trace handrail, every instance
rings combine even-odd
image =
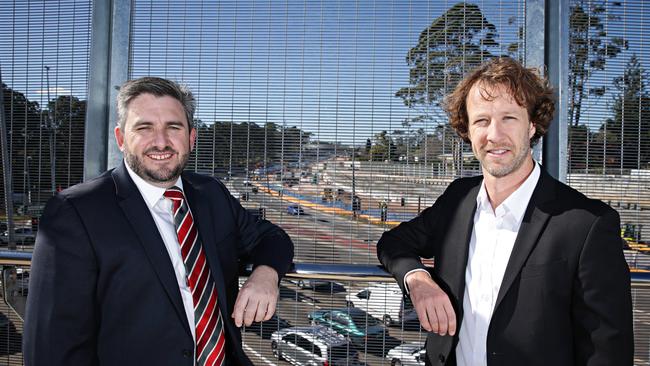
[[[0,253],[0,265],[12,265],[27,266],[31,265],[32,252],[28,252],[8,250],[2,250]]]
[[[348,281],[381,282],[392,281],[393,277],[380,265],[364,264],[345,264],[323,263],[294,263],[286,276],[287,278],[306,279],[317,279],[337,281]],[[32,253],[28,252],[4,250],[0,252],[0,265],[6,265],[29,266],[31,262]],[[650,288],[650,271],[631,269],[631,282],[632,288]],[[251,265],[247,265],[242,271],[242,275],[249,275],[251,270]]]

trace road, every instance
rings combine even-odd
[[[249,200],[241,203],[246,207],[254,209],[260,207],[266,208],[266,218],[282,227],[293,239],[296,249],[295,262],[363,264],[379,264],[375,250],[376,242],[387,227],[356,220],[350,216],[343,217],[316,209],[304,207],[304,214],[298,215],[287,214],[287,207],[291,202],[272,195],[261,193],[249,194]],[[284,280],[281,287],[281,296],[277,313],[281,319],[288,321],[293,326],[305,326],[310,325],[306,315],[313,310],[342,308],[346,306],[345,294],[354,293],[370,284],[366,282],[345,282],[335,287],[333,291],[326,289],[304,289],[289,281]],[[392,348],[403,342],[423,340],[423,334],[412,330],[404,330],[399,327],[389,327],[389,335],[384,342],[360,351],[360,360],[370,365],[390,365],[390,361],[383,357]],[[257,327],[244,331],[245,350],[256,364],[288,364],[277,360],[272,356],[269,337],[276,323],[271,330]],[[238,192],[251,191],[236,179],[230,183],[231,190]],[[399,303],[400,298],[387,300]]]
[[[388,228],[356,220],[349,216],[344,217],[314,209],[305,207],[305,214],[299,216],[289,215],[285,208],[291,203],[272,195],[261,193],[248,195],[251,199],[243,204],[250,208],[265,207],[268,219],[284,228],[291,236],[297,247],[295,262],[377,264],[375,245],[380,236]],[[319,292],[312,289],[302,289],[290,282],[283,281],[278,311],[279,316],[294,326],[308,326],[307,313],[314,310],[345,307],[345,295],[368,285],[367,283],[344,283],[339,292]],[[635,303],[634,317],[636,358],[635,365],[649,365],[647,348],[650,343],[650,292],[646,290],[635,290],[633,295]],[[389,349],[401,342],[423,341],[426,335],[417,331],[389,327],[390,336],[384,344],[360,351],[360,359],[370,365],[390,365],[390,361],[383,357]],[[266,337],[260,337],[259,329],[244,332],[245,349],[256,364],[288,364],[273,358],[269,339],[271,331],[260,332]],[[399,299],[387,299],[387,301],[399,301]]]
[[[377,264],[375,245],[380,236],[389,227],[356,220],[349,216],[341,216],[311,208],[305,208],[305,214],[297,216],[288,214],[286,208],[289,202],[276,196],[261,192],[249,195],[250,200],[242,203],[246,208],[266,207],[266,218],[281,226],[289,233],[296,244],[295,262],[365,264]],[[291,326],[305,326],[309,324],[307,314],[314,310],[346,307],[346,294],[356,292],[369,284],[362,282],[345,282],[328,289],[301,288],[288,280],[283,280],[281,284],[280,298],[277,314]],[[633,290],[636,359],[634,365],[649,365],[648,348],[650,341],[650,290]],[[278,329],[277,324],[245,328],[243,333],[244,349],[256,365],[288,365],[283,361],[278,361],[272,356],[269,338],[272,332]],[[384,342],[368,349],[360,350],[360,360],[370,365],[390,365],[390,361],[383,357],[387,351],[401,342],[410,342],[423,341],[426,335],[416,330],[389,327],[389,335]],[[228,184],[233,192],[251,191],[251,187],[244,186],[243,179],[235,179]],[[13,342],[15,347],[10,353],[13,360],[20,357],[19,350],[19,340]],[[24,307],[24,298],[13,299],[18,308]],[[4,308],[3,313],[13,315],[12,311]],[[387,301],[399,302],[399,299],[387,299]],[[380,182],[377,187],[384,188]]]

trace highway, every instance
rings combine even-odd
[[[304,214],[292,215],[287,212],[287,207],[291,202],[274,194],[264,192],[252,193],[252,187],[244,184],[243,178],[235,178],[226,183],[233,194],[249,192],[249,200],[240,202],[244,206],[253,210],[263,206],[266,211],[266,218],[284,228],[296,244],[295,262],[362,264],[378,264],[374,247],[381,234],[392,226],[354,219],[351,215],[345,216],[315,207],[304,207]],[[342,308],[346,306],[346,295],[355,293],[370,284],[366,282],[343,282],[326,287],[313,288],[307,287],[303,288],[288,280],[282,280],[277,315],[281,319],[282,326],[305,326],[310,324],[306,314],[314,310]],[[244,349],[255,365],[289,365],[285,362],[276,360],[272,355],[270,338],[271,333],[279,329],[277,321],[261,325],[256,324],[243,330]],[[650,340],[650,290],[633,290],[636,359],[634,365],[650,365],[647,351]],[[426,335],[411,327],[390,326],[388,336],[381,342],[359,351],[360,360],[368,365],[390,365],[390,361],[384,357],[389,350],[403,342],[425,341]],[[318,194],[320,189],[318,185],[304,184],[292,188],[292,192]],[[20,356],[20,344],[18,339],[12,342],[11,358],[18,360]],[[387,190],[392,183],[388,180],[374,182],[374,191]],[[24,308],[24,296],[19,295],[9,300],[19,310]],[[638,253],[627,259],[642,262],[648,255]],[[19,323],[7,308],[4,312],[15,323]],[[399,303],[399,297],[385,300]],[[404,210],[414,211],[413,203]]]
[[[296,262],[367,264],[377,264],[375,245],[382,233],[390,227],[355,220],[350,216],[341,216],[312,208],[304,207],[304,215],[291,215],[287,213],[287,207],[291,202],[274,195],[260,192],[249,195],[250,200],[242,203],[248,208],[266,207],[266,218],[284,228],[296,243]],[[319,309],[329,309],[345,307],[345,294],[353,293],[369,284],[365,283],[342,283],[343,287],[334,287],[335,291],[307,289],[300,288],[295,284],[285,280],[281,287],[281,296],[277,314],[293,326],[304,326],[309,324],[307,313]],[[386,352],[400,343],[407,342],[421,341],[426,338],[425,334],[415,330],[406,330],[399,327],[389,327],[389,335],[383,343],[360,351],[360,360],[370,365],[390,365],[390,360],[384,358]],[[634,290],[633,295],[634,305],[635,349],[646,349],[650,341],[650,297],[647,290]],[[262,333],[257,326],[250,330],[245,330],[244,335],[245,350],[256,364],[289,364],[272,357],[269,338],[272,331],[267,328]],[[635,365],[646,365],[650,364],[647,354],[636,353]],[[237,190],[247,190],[233,181]],[[318,192],[312,187],[303,190],[314,192]],[[383,188],[381,183],[377,183],[379,189]],[[399,301],[399,299],[386,299],[390,301]],[[276,324],[270,328],[278,328]]]
[[[292,215],[287,213],[287,206],[292,202],[261,192],[249,194],[249,200],[241,202],[245,207],[253,209],[263,206],[266,210],[266,218],[282,227],[291,236],[296,248],[295,262],[362,264],[379,264],[375,250],[376,242],[387,227],[354,219],[350,216],[341,216],[312,208],[304,207],[304,214]],[[306,314],[314,310],[344,308],[346,304],[345,296],[349,293],[354,293],[370,284],[363,282],[347,282],[334,285],[333,289],[323,288],[302,288],[285,279],[281,286],[281,294],[277,313],[281,319],[288,321],[291,326],[305,326],[310,324]],[[424,341],[424,334],[418,331],[401,329],[401,327],[389,327],[389,336],[383,341],[360,351],[360,360],[370,365],[390,365],[390,361],[384,358],[387,351],[403,342]],[[244,334],[245,349],[256,364],[289,364],[273,358],[269,339],[271,330],[277,330],[277,321],[270,326],[261,330],[257,325],[250,330],[245,329]],[[236,178],[230,185],[232,190],[238,192],[251,191]],[[399,304],[400,298],[390,299]]]

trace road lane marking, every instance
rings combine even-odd
[[[245,349],[263,361],[267,364],[273,366],[277,365],[276,364],[265,357],[246,344],[244,344],[243,347]]]

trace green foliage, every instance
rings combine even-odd
[[[626,66],[624,74],[614,80],[615,89],[619,92],[614,99],[612,109],[615,117],[607,120],[601,130],[606,131],[611,135],[611,139],[620,150],[614,153],[611,157],[614,161],[613,163],[625,169],[646,168],[650,160],[650,95],[646,88],[646,80],[647,76],[636,55],[632,55]]]
[[[569,111],[570,125],[579,126],[583,100],[589,96],[603,96],[607,90],[607,85],[592,85],[586,90],[585,86],[594,73],[605,69],[607,60],[616,57],[619,53],[628,48],[628,41],[620,37],[613,37],[608,34],[605,28],[605,23],[619,20],[615,16],[610,14],[604,2],[589,3],[586,7],[579,5],[571,6],[570,11],[569,48]],[[611,4],[612,7],[622,5],[616,2]]]
[[[82,181],[84,162],[84,131],[86,108],[86,102],[72,96],[59,96],[48,103],[49,109],[41,109],[38,103],[29,101],[24,94],[16,91],[3,84],[2,88],[6,122],[8,132],[13,192],[20,194],[31,193],[32,204],[41,204],[51,196],[51,183],[50,168],[55,162],[55,186],[64,188]],[[50,153],[50,138],[52,134],[55,145],[55,160]]]
[[[395,153],[395,145],[391,136],[384,130],[379,133],[375,134],[374,138],[375,142],[372,146],[370,150],[371,161],[376,161],[397,160],[397,157]]]
[[[272,165],[282,161],[285,165],[298,162],[305,145],[309,143],[311,134],[296,127],[283,127],[271,122],[267,123],[263,127],[253,123],[216,122],[211,124],[201,122],[196,124],[197,128],[197,140],[195,152],[190,160],[189,167],[210,174],[222,174],[228,171],[252,169],[266,165]]]
[[[433,20],[430,26],[421,32],[417,45],[410,49],[406,56],[406,62],[410,66],[409,77],[409,86],[401,88],[396,92],[396,96],[402,99],[406,107],[426,106],[439,103],[443,96],[461,80],[466,72],[481,64],[485,60],[493,56],[493,52],[498,51],[497,34],[496,27],[486,19],[477,5],[462,2],[454,5],[441,16]]]
[[[647,89],[647,75],[641,66],[636,55],[632,55],[622,76],[615,78],[613,84],[617,92],[611,104],[612,111],[614,116],[606,120],[596,132],[592,132],[584,125],[570,125],[569,130],[569,146],[570,168],[573,172],[620,172],[624,170],[650,167],[650,94]]]
[[[82,181],[84,162],[84,143],[86,108],[86,101],[70,95],[59,96],[48,103],[48,108],[41,110],[38,103],[29,101],[22,93],[15,91],[3,84],[3,99],[7,124],[12,174],[13,191],[18,194],[31,192],[32,204],[43,203],[51,194],[50,166],[53,160],[50,156],[50,135],[54,133],[55,149],[55,186],[65,188]],[[230,170],[241,170],[280,163],[290,164],[298,161],[305,145],[309,143],[311,134],[296,127],[285,127],[272,123],[261,126],[254,123],[238,123],[224,122],[206,123],[198,119],[195,123],[198,136],[195,151],[191,157],[188,168],[210,174],[221,173]]]

